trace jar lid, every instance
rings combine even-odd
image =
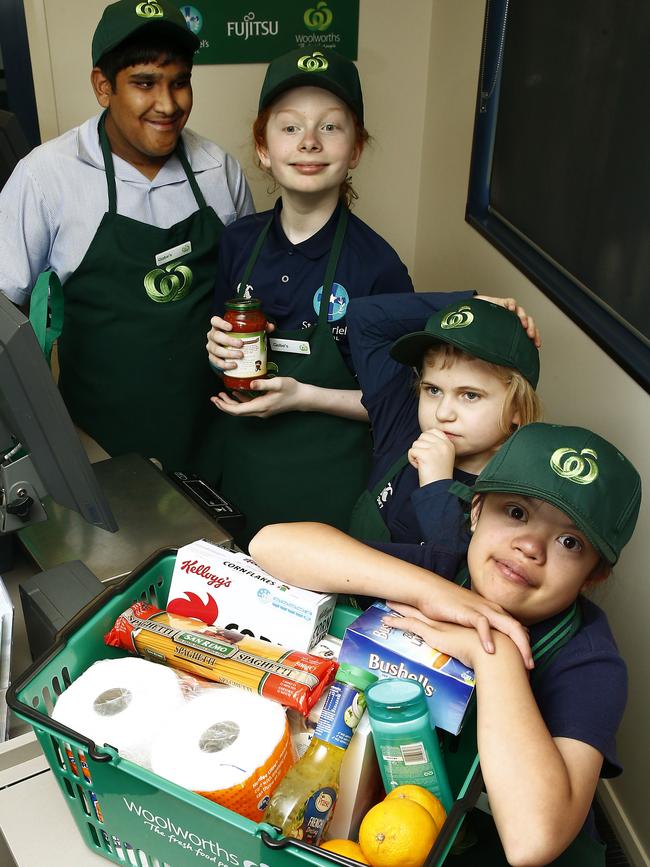
[[[378,677],[374,674],[362,668],[344,663],[340,663],[335,680],[341,682],[351,685],[360,690],[364,690],[377,681]]]
[[[247,310],[256,309],[261,307],[261,300],[257,298],[247,298],[233,297],[235,298],[228,299],[225,304],[226,309],[237,310]]]

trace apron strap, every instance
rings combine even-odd
[[[374,501],[377,498],[386,485],[408,464],[408,460],[407,453],[404,453],[390,466],[386,473],[369,492]]]
[[[531,651],[536,664],[531,676],[536,676],[547,667],[557,653],[578,631],[582,624],[582,610],[577,599],[561,620],[532,646]]]
[[[337,223],[334,239],[326,267],[319,311],[319,323],[327,326],[329,313],[329,300],[334,279],[336,269],[342,248],[349,218],[349,212],[347,207],[341,203],[341,209]]]
[[[99,137],[103,158],[107,182],[108,196],[108,210],[110,214],[115,214],[117,210],[117,199],[114,166],[112,154],[109,141],[105,129],[105,121],[107,110],[105,110],[100,117],[98,127]]]
[[[105,129],[105,121],[107,109],[101,115],[98,126],[99,137],[106,175],[108,192],[109,213],[116,214],[117,210],[117,197],[114,164],[111,148]],[[179,136],[175,152],[181,164],[191,188],[199,209],[206,207],[206,202],[197,182],[186,155],[184,144]]]
[[[61,283],[56,273],[52,271],[46,271],[39,275],[30,297],[29,318],[38,342],[49,366],[51,361],[52,346],[61,334],[63,323],[64,301]],[[51,311],[50,319],[48,327],[48,306]]]
[[[246,264],[243,275],[239,284],[236,297],[243,297],[253,269],[267,236],[273,221],[273,216],[271,216],[258,236],[250,256]]]
[[[184,170],[191,188],[195,197],[197,204],[200,209],[207,207],[205,199],[196,179],[195,175],[190,165],[188,160],[184,143],[180,137],[179,137],[176,149],[176,153]]]
[[[464,483],[456,480],[453,480],[449,487],[448,492],[456,496],[461,500],[469,504],[473,500],[474,493],[471,487]]]

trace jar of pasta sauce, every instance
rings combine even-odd
[[[267,342],[266,329],[267,319],[261,308],[261,303],[259,299],[232,298],[226,302],[224,319],[232,325],[231,335],[240,338],[243,342],[243,358],[237,360],[237,367],[224,372],[223,381],[227,389],[249,389],[252,380],[266,376],[267,370]]]

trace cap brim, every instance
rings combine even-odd
[[[512,360],[486,350],[484,345],[471,345],[467,341],[455,340],[453,329],[447,339],[426,331],[414,332],[397,339],[390,349],[390,355],[397,361],[415,367],[420,367],[423,354],[428,348],[439,345],[450,345],[465,353],[478,359],[504,367],[518,370],[535,389],[539,378],[539,367],[535,370],[525,370],[513,364]]]
[[[397,361],[410,366],[419,367],[421,363],[422,356],[427,348],[445,342],[428,332],[421,331],[411,333],[400,338],[390,347],[390,355]]]
[[[183,28],[178,24],[164,20],[162,21],[144,21],[140,26],[135,28],[125,35],[102,47],[101,52],[92,58],[94,67],[103,56],[117,47],[135,34],[140,32],[145,28],[153,28],[170,32],[177,40],[184,44],[187,49],[193,53],[197,51],[200,46],[200,39],[187,28]]]
[[[492,482],[489,480],[485,482],[477,482],[474,487],[474,493],[518,493],[524,496],[536,498],[553,505],[573,520],[577,529],[583,532],[595,549],[612,565],[616,563],[618,558],[616,553],[610,545],[598,534],[594,533],[592,528],[587,528],[582,515],[560,496],[541,489],[534,485],[529,485],[524,482],[510,483],[496,480]]]
[[[335,83],[321,76],[312,73],[299,73],[289,78],[284,80],[264,95],[259,104],[259,110],[263,109],[284,93],[296,87],[302,87],[306,86],[315,87],[327,90],[332,93],[340,99],[348,106],[355,116],[357,116],[357,110],[346,91]],[[358,119],[363,123],[363,116]]]

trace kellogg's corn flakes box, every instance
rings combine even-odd
[[[327,634],[336,601],[336,595],[319,593],[291,586],[274,578],[263,570],[246,554],[226,549],[202,539],[179,548],[173,572],[167,606],[168,612],[200,619],[208,624],[212,624],[292,649],[307,652]]]

